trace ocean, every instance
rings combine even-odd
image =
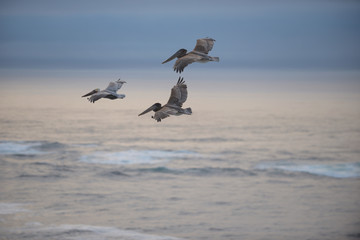
[[[183,107],[192,107],[193,115],[166,118],[160,123],[155,122],[148,114],[140,117],[136,116],[153,103],[151,99],[128,105],[126,101],[131,101],[131,81],[120,90],[128,94],[124,100],[100,100],[93,105],[79,97],[92,87],[79,88],[67,95],[68,100],[61,104],[52,98],[46,99],[39,89],[33,105],[30,96],[22,95],[21,100],[13,104],[2,102],[0,106],[0,239],[67,239],[71,240],[88,239],[155,240],[262,239],[291,240],[318,239],[360,239],[360,126],[359,89],[355,89],[353,93],[312,91],[305,94],[296,92],[284,95],[256,93],[247,95],[233,91],[223,95],[200,92],[188,79],[189,97]],[[169,96],[174,81],[164,86],[162,102]],[[218,105],[208,105],[203,108],[199,102],[213,103],[218,101]]]

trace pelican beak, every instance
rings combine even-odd
[[[138,115],[139,116],[143,115],[147,113],[156,109],[156,104],[155,104],[151,106],[147,109]]]
[[[94,89],[94,90],[82,96],[83,97],[91,96],[92,95],[98,92],[98,89]]]
[[[179,50],[174,54],[166,60],[163,62],[161,63],[163,64],[168,62],[176,58],[176,57],[179,58],[185,56],[187,51],[186,49],[181,49]]]

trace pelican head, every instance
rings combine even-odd
[[[162,106],[161,105],[160,103],[156,103],[154,104],[144,111],[137,116],[139,116],[143,115],[151,111],[152,111],[156,112],[160,110]]]
[[[186,55],[187,51],[186,49],[181,49],[179,50],[174,54],[173,55],[163,62],[161,63],[163,64],[168,62],[172,60],[177,57],[178,58],[180,58]]]
[[[119,78],[116,82],[119,83],[126,83],[126,81],[124,81]]]
[[[97,88],[92,91],[82,96],[83,97],[90,96],[100,91],[100,90],[101,89]]]
[[[210,37],[206,37],[205,39],[211,40],[215,42],[216,40]]]

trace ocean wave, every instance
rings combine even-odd
[[[81,162],[101,164],[129,165],[130,164],[154,164],[167,162],[174,159],[191,158],[196,158],[202,155],[196,152],[188,151],[177,151],[155,150],[126,150],[128,151],[114,152],[108,152],[100,151],[94,152],[88,155],[84,155],[79,158]]]
[[[127,177],[131,176],[123,172],[116,170],[112,171],[102,174],[104,175],[102,176],[111,177]]]
[[[23,209],[24,204],[14,203],[0,203],[0,214],[4,215],[13,214],[20,212],[27,212],[30,211],[24,208]]]
[[[45,142],[40,142],[41,144],[37,146],[35,146],[35,149],[37,149],[41,151],[45,151],[45,152],[57,150],[62,149],[66,147],[66,145],[58,142],[49,142],[43,141]]]
[[[66,146],[62,144],[57,142],[35,141],[0,141],[0,155],[26,156],[32,156],[44,154],[48,152],[56,150],[60,148],[64,148]]]
[[[3,155],[35,155],[42,154],[43,152],[36,149],[36,147],[38,147],[42,144],[39,142],[33,142],[15,141],[2,141],[4,142],[0,142],[0,154]]]
[[[245,140],[241,138],[227,137],[207,137],[187,138],[168,138],[161,136],[163,137],[155,138],[125,138],[122,140],[129,142],[136,142],[140,141],[147,142],[185,142],[204,143],[214,143],[221,142],[219,143],[230,142],[242,142]]]
[[[64,178],[64,176],[60,174],[47,174],[43,175],[39,174],[41,175],[31,174],[21,174],[17,177],[22,178],[36,178],[49,179],[53,179]]]
[[[265,170],[278,170],[288,172],[297,172],[306,173],[319,176],[323,176],[335,178],[360,178],[360,162],[352,163],[323,164],[301,164],[289,162],[274,162],[270,163],[263,163],[256,166],[256,169]]]
[[[136,240],[180,240],[182,239],[174,237],[168,236],[154,235],[136,232],[137,231],[125,230],[114,227],[101,226],[83,225],[69,225],[47,226],[37,223],[36,225],[32,224],[27,227],[20,229],[16,229],[15,234],[20,231],[23,238],[30,239],[55,239],[53,240],[62,239],[70,239],[75,240],[86,239],[90,240],[94,239],[113,239]]]
[[[134,170],[143,173],[163,173],[167,174],[184,175],[206,176],[212,175],[217,176],[215,175],[222,176],[251,176],[256,175],[254,172],[246,170],[239,168],[223,168],[211,167],[195,168],[175,169],[164,167],[157,167],[153,168],[142,168]]]

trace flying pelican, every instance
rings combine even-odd
[[[167,103],[163,106],[159,103],[156,103],[138,115],[139,116],[140,116],[147,113],[151,111],[155,112],[154,116],[151,116],[158,122],[160,122],[162,118],[163,119],[168,117],[171,115],[176,115],[176,116],[184,114],[191,115],[193,111],[189,108],[183,109],[182,106],[185,101],[186,101],[188,93],[187,92],[187,86],[184,81],[183,78],[179,77],[179,78],[176,85],[172,88],[170,97]]]
[[[89,101],[94,103],[96,101],[102,98],[107,98],[113,100],[118,98],[123,99],[125,96],[125,94],[117,94],[117,92],[122,86],[126,82],[119,79],[118,80],[114,82],[110,82],[107,88],[103,90],[100,91],[99,87],[90,92],[82,96],[83,97],[91,96],[88,99]]]
[[[188,65],[194,62],[207,63],[205,62],[214,61],[219,62],[219,57],[212,57],[207,55],[209,51],[211,51],[213,47],[215,40],[211,38],[204,38],[200,39],[197,39],[197,42],[195,48],[190,52],[188,54],[186,49],[181,49],[179,50],[174,54],[162,63],[163,64],[168,62],[172,60],[177,57],[178,58],[175,63],[173,67],[174,69],[177,73],[181,73],[187,65]]]

